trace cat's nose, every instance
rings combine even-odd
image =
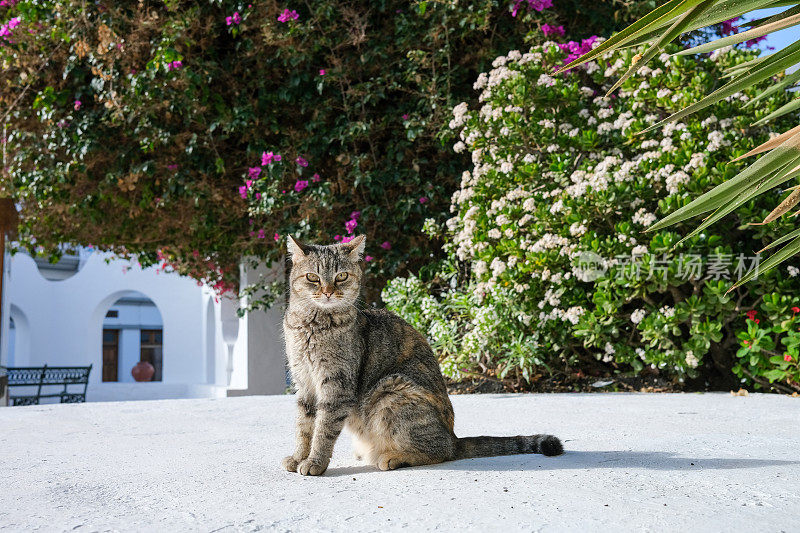
[[[328,299],[330,299],[334,292],[334,289],[330,288],[332,289],[323,289],[322,292]]]

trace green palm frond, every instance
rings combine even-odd
[[[627,28],[614,35],[591,51],[561,68],[561,72],[595,59],[610,51],[644,45],[650,45],[633,65],[612,86],[609,92],[616,89],[674,40],[682,34],[745,15],[758,9],[787,7],[780,13],[746,23],[748,30],[681,51],[677,55],[707,53],[764,36],[770,33],[800,25],[800,0],[669,0]],[[752,199],[800,176],[800,125],[764,143],[738,159],[763,154],[759,159],[732,178],[665,217],[648,229],[654,231],[700,216],[706,215],[698,227],[680,242],[689,239]],[[784,76],[785,71],[800,63],[800,39],[773,54],[737,65],[726,72],[723,85],[693,104],[650,126],[648,130],[663,126],[716,103],[756,84],[772,78],[775,82],[742,107],[752,111],[769,96],[795,87],[800,81],[800,70]],[[765,246],[764,251],[789,242],[761,265],[760,271],[765,272],[800,252],[800,228]],[[800,96],[768,115],[754,121],[753,125],[765,124],[781,116],[800,110]],[[759,224],[768,223],[786,214],[798,201],[798,194],[792,193]],[[747,282],[756,274],[750,273],[735,284],[733,288]]]

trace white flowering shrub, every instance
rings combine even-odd
[[[565,52],[552,42],[524,54],[515,51],[494,60],[492,72],[481,74],[475,84],[481,107],[456,106],[449,127],[460,135],[453,150],[471,154],[472,164],[452,198],[452,217],[443,224],[429,218],[423,229],[430,234],[448,232],[447,259],[412,277],[393,280],[383,292],[385,303],[426,334],[441,356],[443,370],[452,377],[474,372],[530,381],[537,375],[581,372],[585,375],[646,372],[674,379],[703,378],[731,385],[738,332],[746,328],[744,315],[767,293],[797,293],[800,283],[785,271],[774,271],[727,295],[731,282],[759,264],[755,252],[792,226],[785,220],[746,229],[743,225],[763,219],[775,200],[747,203],[732,216],[682,245],[674,247],[690,226],[677,226],[667,231],[645,233],[652,222],[737,173],[737,166],[728,162],[769,138],[770,131],[748,125],[759,117],[739,115],[740,105],[758,94],[753,87],[680,122],[640,134],[650,125],[704,95],[723,76],[725,68],[755,58],[754,52],[728,50],[698,59],[660,55],[611,97],[605,97],[610,80],[627,69],[637,50],[614,53],[557,77],[551,74],[565,59]],[[757,113],[769,113],[789,100],[780,92],[769,97]]]

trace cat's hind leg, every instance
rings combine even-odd
[[[384,470],[391,470],[401,467],[440,463],[452,459],[455,452],[455,437],[447,423],[448,417],[447,410],[440,396],[419,386],[404,376],[393,375],[380,381],[365,400],[363,412],[366,434],[372,452],[366,460]]]

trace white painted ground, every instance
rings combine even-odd
[[[0,530],[9,531],[348,531],[442,530],[447,531],[800,531],[800,399],[763,395],[736,397],[724,394],[573,394],[569,395],[492,395],[453,397],[458,435],[552,432],[565,440],[566,454],[560,457],[522,456],[469,460],[384,473],[358,464],[351,456],[348,437],[341,438],[328,473],[316,479],[282,471],[278,462],[292,449],[294,410],[292,397],[255,397],[0,408]]]

